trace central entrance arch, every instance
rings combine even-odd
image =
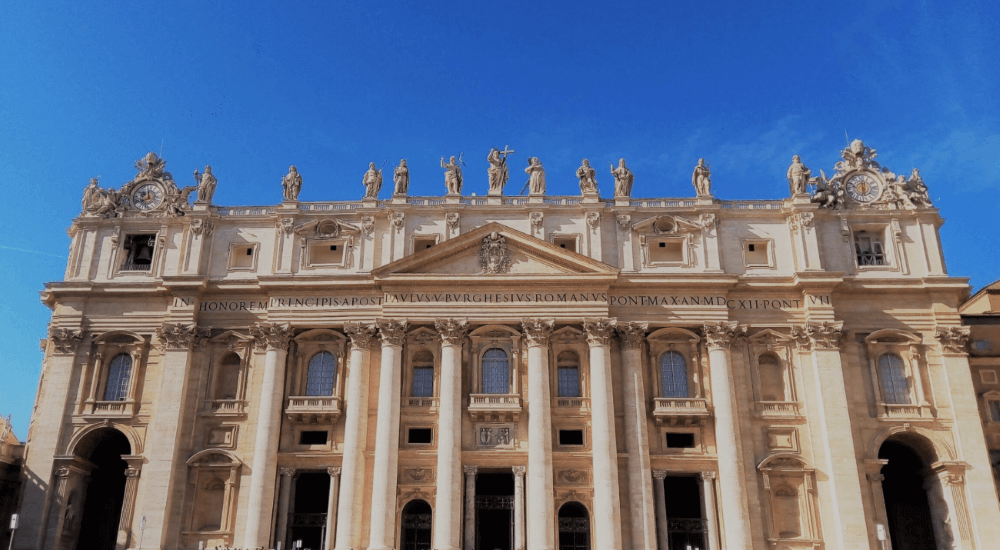
[[[121,457],[131,454],[131,446],[125,435],[113,428],[103,428],[89,434],[76,446],[76,456],[90,462],[93,466],[89,481],[69,493],[64,508],[63,536],[76,531],[76,550],[115,550],[117,543],[126,483],[125,469],[129,466]]]
[[[882,487],[892,550],[936,550],[938,546],[934,530],[932,511],[926,485],[938,481],[929,477],[925,474],[927,466],[925,459],[912,446],[897,439],[891,439],[884,442],[879,450],[878,457],[889,462],[880,470],[883,476]]]
[[[401,520],[402,530],[401,550],[430,550],[431,544],[432,509],[426,501],[419,499],[408,502],[402,511]]]

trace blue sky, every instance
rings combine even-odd
[[[485,156],[491,146],[511,145],[515,167],[531,154],[544,162],[551,194],[578,194],[574,171],[584,156],[600,166],[623,155],[636,175],[634,197],[693,197],[689,176],[699,156],[711,162],[715,195],[723,199],[782,198],[789,193],[784,175],[792,154],[800,154],[809,167],[831,172],[848,135],[878,149],[881,163],[902,174],[918,166],[947,222],[942,231],[950,275],[968,277],[976,289],[1000,277],[1000,199],[1000,7],[990,2],[654,2],[629,4],[586,2],[373,2],[368,5],[327,2],[189,2],[5,2],[0,5],[0,178],[8,193],[3,205],[6,230],[0,236],[0,338],[6,353],[0,365],[0,415],[12,414],[17,436],[25,438],[40,369],[39,339],[44,337],[50,313],[37,299],[44,282],[62,279],[69,241],[66,232],[89,178],[100,175],[102,186],[119,186],[134,175],[133,162],[149,150],[161,153],[178,182],[187,183],[193,170],[210,163],[219,180],[216,204],[273,204],[280,200],[280,178],[294,163],[305,178],[301,200],[342,200],[362,197],[361,177],[369,162],[409,160],[412,194],[443,194],[439,157],[466,153],[466,192],[486,192]],[[611,176],[598,174],[602,192],[610,191]],[[523,183],[514,175],[509,191]]]

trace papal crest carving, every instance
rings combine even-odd
[[[508,273],[511,267],[511,263],[510,253],[507,247],[505,238],[494,231],[485,237],[483,239],[482,247],[479,253],[480,265],[484,273],[493,274]]]

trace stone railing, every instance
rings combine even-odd
[[[703,424],[711,414],[707,406],[706,398],[658,398],[653,399],[653,415],[657,424],[681,425]]]
[[[213,415],[220,416],[242,416],[246,414],[246,406],[247,402],[242,400],[228,399],[221,399],[208,402],[208,412]]]
[[[274,213],[276,207],[270,206],[247,206],[243,207],[216,207],[215,212],[220,216],[262,216]]]
[[[89,414],[96,416],[121,417],[132,416],[134,409],[134,401],[130,400],[124,400],[120,401],[97,401],[92,403]]]
[[[520,395],[512,394],[470,394],[468,410],[473,420],[488,421],[517,421],[522,408]]]
[[[404,397],[404,406],[414,408],[428,408],[432,410],[438,410],[438,398],[432,397]]]
[[[929,406],[924,406],[913,404],[896,404],[878,403],[880,419],[884,420],[905,418],[906,419],[934,419]]]
[[[737,201],[722,201],[720,204],[723,209],[744,210],[780,210],[782,207],[782,201],[767,201],[763,200],[751,201],[752,200],[744,201],[735,200]]]
[[[796,402],[774,401],[759,401],[755,403],[756,414],[760,417],[790,417],[799,416],[799,404]]]
[[[341,413],[341,398],[333,396],[290,396],[285,410],[286,415],[290,420],[307,423],[325,421],[336,422]]]
[[[555,397],[555,406],[559,408],[590,410],[590,399],[583,397]]]
[[[697,202],[695,199],[633,199],[628,201],[630,206],[635,206],[653,208],[663,208],[692,207],[696,206]]]

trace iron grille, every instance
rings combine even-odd
[[[430,529],[432,525],[432,514],[404,514],[402,517],[402,524],[403,528],[416,529]]]
[[[413,388],[412,397],[433,397],[433,368],[427,367],[418,367],[413,369]]]
[[[886,353],[879,357],[878,364],[883,387],[883,396],[887,404],[910,404],[909,387],[903,362],[899,356],[890,353]]]
[[[108,373],[104,399],[106,401],[120,401],[126,399],[131,375],[132,359],[128,354],[123,353],[114,357],[111,362]]]
[[[512,510],[514,506],[514,496],[475,496],[475,504],[477,509],[491,509]]]
[[[589,518],[558,518],[558,529],[560,533],[589,533]]]

